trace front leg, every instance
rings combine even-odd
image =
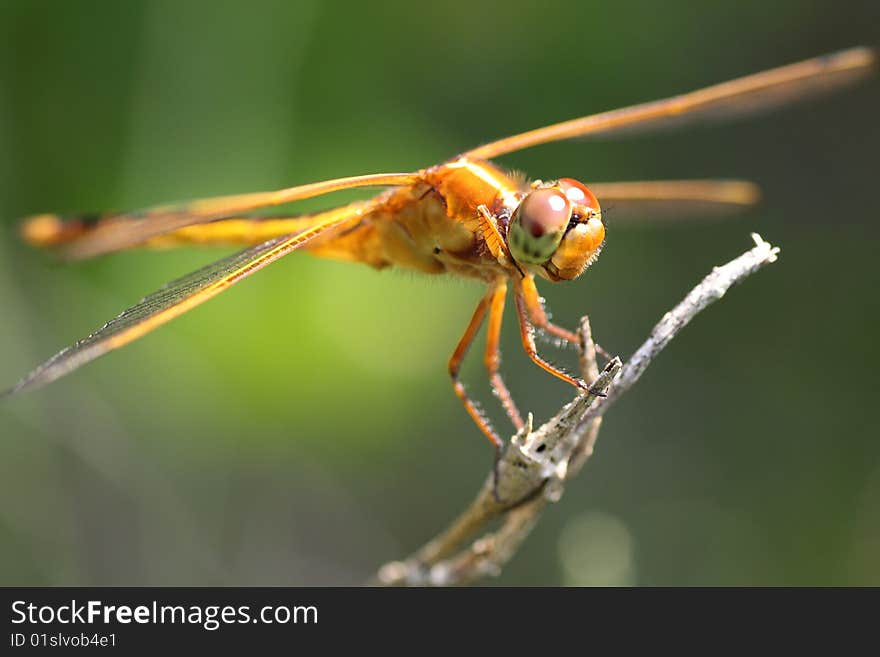
[[[577,334],[555,324],[550,321],[541,298],[535,284],[534,277],[526,276],[519,282],[519,288],[531,321],[535,326],[567,342],[580,346],[580,338]],[[611,361],[611,355],[599,345],[594,343],[596,352],[607,361]]]
[[[520,334],[523,347],[530,359],[541,368],[560,379],[582,390],[589,390],[589,386],[583,381],[575,378],[549,363],[538,354],[534,338],[534,328],[529,318],[525,300],[520,287],[518,285],[515,294],[515,303],[520,330]]]
[[[534,327],[530,321],[521,281],[515,292],[515,302],[523,347],[527,354],[534,363],[549,373],[581,390],[605,397],[603,393],[593,390],[589,384],[580,379],[575,378],[546,361],[538,354],[534,338]],[[534,282],[528,277],[522,281],[530,280],[534,290]],[[580,342],[576,335],[572,334],[576,343]]]

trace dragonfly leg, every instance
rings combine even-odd
[[[484,364],[488,372],[492,388],[517,431],[521,430],[524,425],[521,414],[511,396],[509,391],[500,374],[500,353],[499,346],[503,314],[507,288],[506,282],[502,281],[489,292],[488,324],[486,350],[484,356]]]
[[[483,322],[491,304],[495,292],[494,288],[479,303],[466,329],[448,362],[448,369],[455,393],[462,402],[466,410],[481,431],[489,440],[496,449],[496,459],[503,445],[502,441],[475,403],[468,395],[464,386],[459,379],[460,368],[464,358]]]
[[[520,284],[514,294],[517,314],[519,322],[521,339],[525,351],[533,362],[549,373],[579,389],[603,396],[590,388],[589,384],[580,379],[575,378],[546,361],[538,354],[534,338],[534,327],[530,321],[527,304]]]
[[[567,342],[580,346],[580,339],[579,335],[555,324],[550,321],[542,300],[537,289],[533,278],[529,276],[522,279],[520,285],[521,292],[532,323],[537,327]],[[595,351],[608,362],[612,359],[611,355],[599,345],[594,343]]]

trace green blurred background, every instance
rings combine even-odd
[[[571,117],[663,96],[880,38],[880,3],[821,0],[695,2],[391,2],[62,2],[4,0],[0,7],[0,386],[6,386],[58,348],[87,333],[158,285],[222,255],[225,250],[129,252],[70,267],[17,243],[15,218],[34,212],[138,207],[168,200],[260,190],[333,177],[427,166],[483,141]],[[749,248],[752,229],[782,248],[781,261],[736,289],[690,325],[606,419],[594,459],[542,522],[498,584],[880,584],[880,443],[876,426],[878,283],[877,163],[880,84],[875,80],[858,88],[741,123],[629,139],[549,145],[503,158],[503,164],[541,178],[568,176],[589,180],[745,176],[763,185],[764,204],[736,220],[614,228],[600,262],[576,283],[542,287],[558,322],[571,325],[586,312],[602,345],[626,357],[659,317],[711,268]],[[295,256],[272,267],[163,329],[39,392],[3,402],[0,416],[0,585],[357,584],[383,562],[409,553],[451,519],[481,484],[492,454],[450,390],[444,364],[482,291],[474,285]],[[511,329],[503,340],[507,379],[520,405],[543,420],[572,392],[528,363]],[[476,356],[465,367],[465,379],[505,429]]]

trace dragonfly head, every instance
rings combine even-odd
[[[508,245],[511,254],[517,262],[533,270],[543,277],[554,281],[575,279],[593,262],[604,242],[605,234],[600,207],[596,198],[586,186],[576,180],[564,178],[552,183],[539,183],[523,198],[512,215],[508,233]]]

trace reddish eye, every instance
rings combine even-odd
[[[598,212],[600,207],[598,201],[591,191],[583,184],[576,180],[569,178],[563,178],[558,181],[558,185],[566,195],[572,205],[588,207]]]
[[[557,189],[540,189],[530,193],[522,202],[517,211],[522,228],[530,235],[536,239],[548,233],[555,233],[567,226],[571,216],[571,204],[568,198]]]
[[[514,259],[521,263],[538,264],[545,262],[553,255],[568,226],[572,213],[572,205],[564,193],[557,188],[542,188],[530,192],[521,202],[513,214],[508,233],[508,245]]]

